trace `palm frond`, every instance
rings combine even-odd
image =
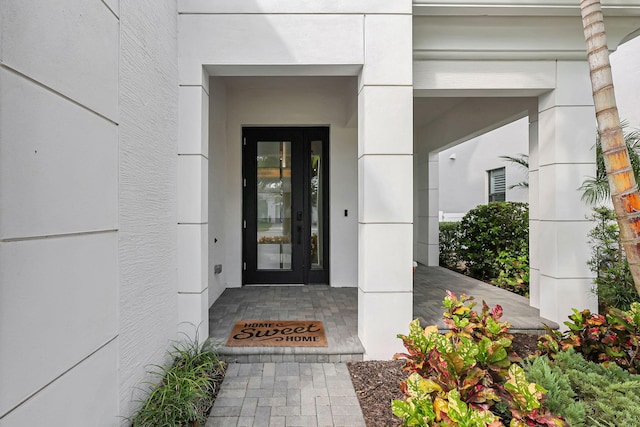
[[[504,155],[498,157],[521,167],[525,170],[528,176],[529,164],[529,155],[520,153],[516,157]],[[521,188],[528,188],[529,186],[528,181],[523,181],[509,186],[508,189]]]
[[[509,186],[508,188],[510,189],[519,188],[529,188],[529,184],[527,181],[523,181]]]
[[[603,202],[610,197],[610,188],[608,183],[602,150],[600,136],[598,134],[595,147],[596,155],[596,176],[585,179],[579,189],[583,193],[581,199],[587,203],[593,205]],[[625,143],[628,151],[632,169],[637,182],[640,182],[640,130],[636,129],[628,131],[626,122],[622,122]]]
[[[499,158],[503,159],[512,163],[519,165],[528,170],[529,168],[529,156],[521,153],[516,156],[518,157],[509,156],[503,155],[505,156],[499,156]]]
[[[593,205],[600,204],[608,199],[610,195],[609,183],[605,175],[604,179],[601,177],[589,177],[585,179],[579,189],[582,193],[581,199],[588,204]]]

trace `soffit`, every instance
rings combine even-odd
[[[464,16],[580,16],[580,8],[577,2],[550,0],[529,1],[523,0],[494,0],[489,2],[485,1],[461,0],[449,0],[436,2],[423,0],[413,0],[413,16],[445,16],[449,15]],[[604,16],[640,16],[640,3],[636,0],[601,0]]]

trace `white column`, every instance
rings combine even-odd
[[[414,213],[414,260],[428,266],[429,248],[428,231],[429,211],[430,207],[429,202],[429,175],[431,172],[428,166],[428,154],[425,148],[419,143],[414,144]],[[416,141],[420,141],[420,130],[416,130]]]
[[[415,178],[414,185],[416,187],[415,198],[417,204],[414,227],[415,242],[414,246],[415,250],[414,259],[427,266],[439,266],[439,156],[437,152],[429,152],[425,145],[420,143],[416,145],[420,151],[415,153],[414,165],[416,169],[414,174]]]
[[[540,309],[540,278],[539,255],[540,250],[539,239],[539,227],[540,223],[539,210],[539,184],[538,131],[538,111],[529,111],[529,173],[528,177],[529,187],[529,254],[530,272],[529,293],[530,305]]]
[[[592,225],[586,218],[591,209],[581,200],[579,188],[585,177],[595,175],[595,117],[587,63],[580,61],[558,61],[557,65],[556,90],[539,97],[538,180],[538,206],[533,211],[539,215],[538,230],[532,230],[539,239],[532,249],[535,258],[536,250],[539,257],[539,298],[541,315],[562,324],[571,312],[571,308],[596,310],[597,300],[591,291],[592,275],[586,263],[590,256],[590,249],[587,243],[587,235]]]
[[[208,338],[208,122],[209,102],[208,87],[197,85],[186,85],[179,88],[178,157],[178,233],[178,312],[179,330],[194,338],[196,330],[201,340]]]
[[[435,152],[428,153],[428,227],[427,231],[428,245],[428,266],[439,266],[439,154]]]
[[[365,348],[365,359],[388,359],[403,348],[396,335],[401,332],[406,332],[412,317],[413,201],[413,155],[412,24],[411,15],[367,15],[365,19],[365,64],[361,75],[358,99],[359,140],[358,149],[359,251],[358,335]]]

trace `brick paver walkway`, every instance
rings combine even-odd
[[[237,426],[342,426],[355,427],[364,426],[364,420],[346,366],[343,362],[362,360],[364,350],[357,336],[357,288],[335,288],[311,285],[307,286],[247,287],[235,289],[227,289],[210,309],[210,336],[221,343],[225,342],[236,320],[319,320],[325,323],[329,347],[221,347],[221,355],[231,363],[206,427]],[[540,317],[537,309],[529,306],[527,299],[504,290],[439,267],[419,266],[414,278],[414,295],[413,316],[420,319],[423,325],[437,324],[443,329],[441,302],[447,290],[475,296],[480,305],[484,299],[490,306],[501,304],[504,310],[504,319],[512,323],[512,331],[540,332],[542,322],[557,327],[554,323]]]
[[[285,362],[281,363],[260,363],[230,364],[221,389],[205,427],[298,426],[334,426],[365,427],[364,420],[346,365],[342,363],[310,363]]]

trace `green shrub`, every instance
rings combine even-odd
[[[588,360],[605,364],[614,363],[633,373],[640,373],[640,303],[632,303],[630,310],[626,311],[611,308],[605,316],[593,313],[588,310],[578,311],[573,308],[573,314],[569,316],[570,321],[564,324],[570,329],[563,333],[547,329],[548,333],[540,337],[538,344],[541,350],[553,358],[561,351],[565,351],[571,348],[581,353]]]
[[[607,366],[585,360],[581,354],[571,349],[565,352],[558,353],[553,361],[546,357],[539,357],[534,362],[525,365],[527,379],[540,384],[548,390],[546,405],[558,414],[566,418],[572,427],[611,426],[640,426],[640,376],[631,374],[612,363]]]
[[[459,222],[458,222],[439,222],[439,265],[453,270],[458,270],[460,262],[459,257],[460,224]]]
[[[528,267],[529,238],[528,223],[528,207],[527,203],[511,202],[492,202],[486,205],[481,205],[468,212],[463,218],[460,224],[460,258],[465,264],[471,276],[484,280],[493,279],[500,276],[501,268],[500,262],[497,260],[501,253],[507,253],[509,258],[518,259],[525,259]]]
[[[174,363],[171,367],[154,366],[150,374],[156,377],[156,381],[148,382],[148,397],[133,420],[133,427],[182,426],[204,425],[208,413],[224,376],[225,367],[224,362],[220,361],[209,339],[199,344],[197,338],[183,343],[175,343],[169,353]]]
[[[501,321],[502,311],[500,305],[491,309],[484,303],[480,313],[474,310],[475,303],[464,294],[459,297],[448,291],[443,304],[445,309],[444,322],[450,330],[446,335],[438,333],[437,325],[423,329],[417,319],[411,322],[409,335],[398,334],[408,352],[396,354],[395,358],[406,359],[405,370],[410,373],[408,379],[401,382],[401,388],[407,397],[403,400],[393,400],[392,405],[393,413],[402,419],[406,426],[502,426],[502,420],[514,427],[534,425],[567,426],[564,420],[551,414],[541,405],[545,389],[528,381],[522,368],[514,362],[521,360],[515,355],[508,355],[512,337],[508,333],[509,323]]]
[[[627,260],[620,241],[619,231],[614,211],[606,207],[598,207],[593,209],[593,214],[588,218],[595,222],[595,227],[588,234],[589,242],[592,247],[592,254],[588,264],[591,270],[596,274],[595,281],[601,312],[610,307],[614,307],[623,310],[628,310],[631,303],[640,301],[639,297],[634,285]]]
[[[497,286],[527,297],[529,296],[529,275],[530,271],[528,254],[513,256],[509,251],[501,251],[496,260],[496,264],[500,271],[499,276],[490,282]]]
[[[560,369],[551,363],[550,359],[545,356],[541,356],[525,361],[524,367],[526,374],[527,380],[537,383],[547,391],[546,395],[545,406],[553,413],[564,417],[570,426],[575,427],[587,427],[585,409],[583,403],[576,400],[577,396],[573,389],[571,384],[568,379]]]

